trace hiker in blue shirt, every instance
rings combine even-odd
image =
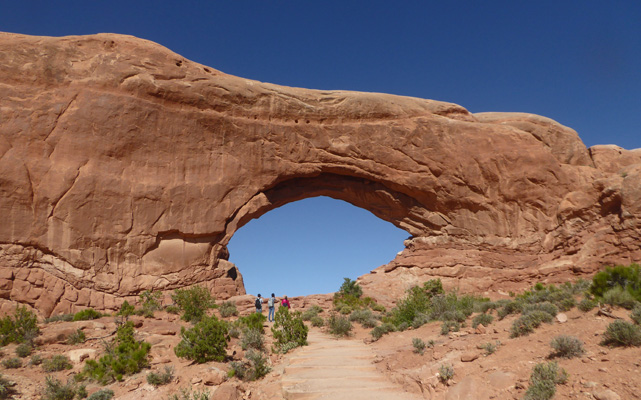
[[[269,311],[268,316],[268,321],[270,322],[274,322],[275,310],[275,304],[277,301],[273,292],[268,300],[268,307]]]

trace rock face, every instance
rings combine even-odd
[[[609,145],[586,149],[575,131],[536,115],[500,113],[472,114],[459,105],[392,95],[290,88],[234,77],[190,61],[154,43],[131,37],[109,34],[55,38],[0,33],[0,298],[30,304],[46,315],[88,306],[110,310],[145,289],[169,289],[199,283],[206,284],[220,298],[245,293],[240,272],[228,260],[226,245],[234,232],[248,221],[289,202],[320,195],[348,201],[409,232],[405,250],[391,263],[360,279],[367,290],[383,293],[429,277],[442,277],[446,285],[470,289],[501,288],[515,281],[549,278],[569,273],[590,273],[603,264],[640,260],[641,194],[641,150],[630,151]]]

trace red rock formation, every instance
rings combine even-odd
[[[345,200],[397,225],[413,236],[396,260],[361,280],[368,290],[379,292],[432,276],[443,276],[447,284],[481,289],[503,287],[513,281],[551,277],[570,271],[590,273],[603,263],[638,261],[641,206],[641,156],[638,151],[587,149],[574,131],[551,120],[530,114],[472,114],[458,105],[392,95],[290,88],[234,77],[190,61],[154,43],[126,36],[108,34],[55,38],[0,33],[0,297],[33,305],[46,315],[85,306],[113,309],[124,299],[146,289],[168,289],[204,282],[221,298],[244,293],[241,275],[227,259],[226,243],[240,226],[272,209],[295,200],[321,195]]]

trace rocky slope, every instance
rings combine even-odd
[[[348,201],[407,231],[411,238],[395,261],[360,279],[367,291],[395,297],[412,283],[430,276],[441,276],[446,285],[466,290],[503,288],[527,280],[554,280],[567,273],[588,274],[603,264],[640,260],[641,151],[608,146],[586,149],[575,131],[548,119],[530,114],[493,113],[473,114],[455,104],[382,94],[288,88],[231,76],[190,61],[157,44],[132,37],[109,34],[55,38],[0,33],[0,299],[32,305],[45,316],[86,307],[111,309],[145,289],[164,290],[203,282],[220,298],[244,293],[241,273],[228,260],[226,245],[236,230],[248,221],[289,202],[320,194]]]

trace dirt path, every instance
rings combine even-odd
[[[389,381],[385,376],[378,372],[373,364],[374,357],[372,352],[362,341],[354,339],[336,339],[315,330],[310,330],[308,338],[309,345],[298,351],[289,360],[282,377],[282,392],[285,399],[290,400],[321,400],[325,399],[340,400],[421,400],[422,396],[406,392],[399,386]]]

